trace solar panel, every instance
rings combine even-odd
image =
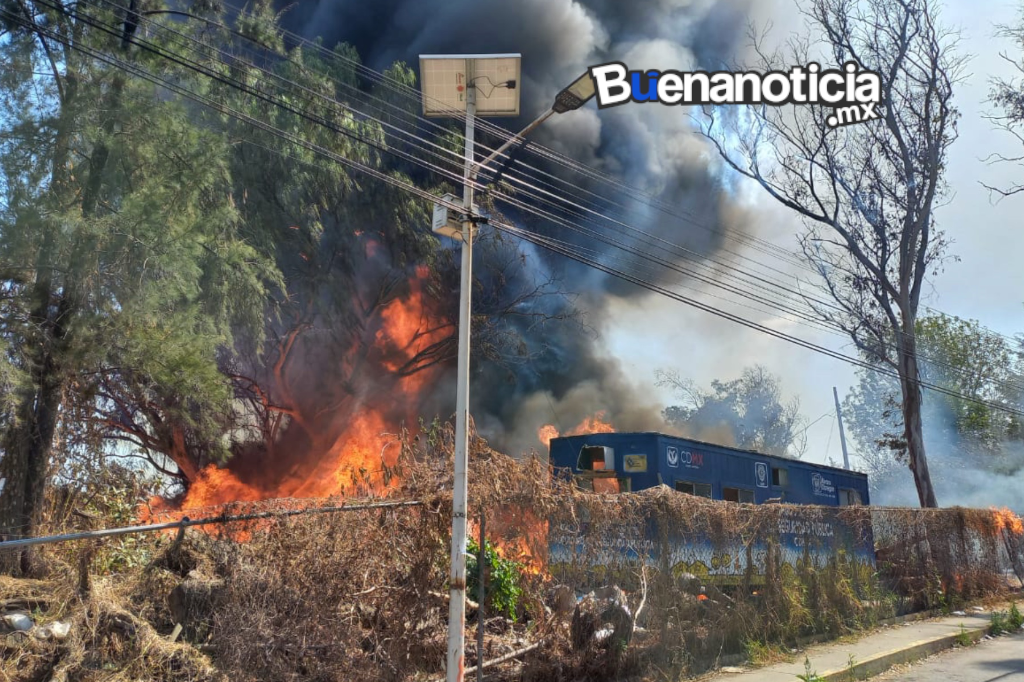
[[[424,115],[430,117],[441,117],[465,114],[467,101],[467,89],[471,84],[476,86],[476,116],[517,116],[519,112],[519,99],[521,54],[498,54],[494,55],[420,55],[420,62]]]

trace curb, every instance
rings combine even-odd
[[[940,608],[914,612],[881,620],[858,634],[864,636],[868,635],[880,628],[897,626],[902,624],[916,622],[945,616]],[[795,648],[802,651],[811,645],[831,643],[837,641],[837,635],[828,633],[821,633],[798,638],[795,643]],[[749,666],[748,656],[743,653],[723,655],[719,660],[718,668],[732,666]],[[835,678],[841,682],[841,678]]]
[[[823,681],[832,682],[852,682],[866,679],[881,674],[896,665],[910,663],[954,647],[962,633],[958,633],[926,640],[921,640],[906,647],[879,654],[843,669],[818,673],[818,678]],[[962,634],[970,640],[973,645],[988,633],[989,627],[964,629]]]

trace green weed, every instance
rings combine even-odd
[[[490,569],[485,591],[485,595],[492,610],[515,621],[519,604],[523,595],[521,584],[522,565],[517,562],[501,557],[490,542],[485,542],[485,565]],[[476,540],[470,539],[467,546],[469,556],[467,562],[467,584],[472,599],[479,601],[478,567],[479,545]]]
[[[797,678],[803,682],[825,682],[825,678],[818,675],[816,671],[811,671],[811,665],[808,658],[805,655],[804,672],[803,674],[798,674]]]
[[[760,667],[788,659],[789,655],[785,648],[780,645],[754,640],[747,640],[745,643],[745,648],[748,660],[752,665]]]
[[[1008,621],[1009,629],[1015,631],[1020,629],[1024,624],[1024,617],[1015,602],[1011,606],[1008,615]]]
[[[992,612],[990,621],[989,634],[993,636],[997,636],[1009,630],[1008,615],[1004,612]]]

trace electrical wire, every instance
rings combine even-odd
[[[355,169],[364,172],[369,172],[376,177],[387,182],[393,182],[394,179],[381,172],[358,163],[358,162],[353,163],[351,159],[345,159],[339,155],[334,155],[335,160]],[[885,368],[879,368],[875,365],[866,363],[847,356],[840,355],[818,346],[819,352],[823,351],[827,354],[833,357],[841,357],[855,364],[864,366],[875,371],[880,371],[884,374],[887,373],[894,377],[895,372],[885,371]],[[967,396],[960,395],[948,390],[945,390],[941,387],[936,387],[925,382],[917,382],[921,385],[945,393],[976,402],[980,402],[996,409],[1002,409],[1006,410],[1005,406],[996,404],[989,403]],[[118,68],[124,68],[127,70],[133,70],[131,64],[115,58],[111,62],[110,58],[104,59],[104,55],[92,51],[91,56]],[[263,126],[259,125],[260,122],[256,121],[250,117],[245,117],[243,114],[241,120],[258,128],[261,128],[268,132],[272,132],[276,134],[284,132],[270,126]],[[414,191],[414,193],[422,198],[428,198],[437,202],[437,198],[425,191],[403,182],[407,191]],[[662,287],[655,288],[650,285],[651,283],[631,277],[625,273],[618,273],[622,278],[641,285],[647,285],[648,288],[656,291]],[[553,248],[551,243],[545,244],[541,235],[536,235],[531,239],[520,233],[518,234],[529,241],[534,241],[540,245],[549,248]],[[784,337],[796,343],[805,347],[810,347],[814,345],[797,338],[786,335],[782,335],[780,338]],[[186,92],[180,89],[174,89],[176,93],[199,102],[195,97],[196,93]],[[29,25],[27,21],[23,21],[20,17],[13,17],[17,20],[36,31],[42,30],[40,26],[34,25]],[[58,42],[62,42],[63,36],[56,35],[51,33],[50,37]],[[774,336],[779,336],[771,330],[762,327],[762,331],[769,333]],[[145,74],[134,68],[134,72],[141,77],[146,78]],[[562,249],[564,255],[569,255],[571,258],[573,254],[569,253],[567,249]],[[609,270],[596,263],[589,263],[601,269]],[[291,140],[303,146],[306,146],[302,140]],[[575,259],[587,263],[587,259],[582,259],[576,254]],[[82,46],[78,45],[70,46],[71,48],[81,50]],[[503,228],[517,230],[511,226],[504,225]],[[215,109],[219,109],[217,103],[213,103]],[[613,270],[608,274],[616,274]],[[164,85],[170,85],[165,80]],[[691,305],[695,302],[690,301]],[[209,106],[209,102],[205,102]],[[716,311],[721,313],[724,311]],[[448,206],[452,208],[455,206]],[[678,297],[671,296],[678,299]]]
[[[809,323],[810,325],[815,327],[822,328],[822,321],[820,320],[820,316],[812,316],[805,313],[796,313],[804,319],[805,323]],[[272,77],[277,77],[276,75],[266,70],[256,66],[250,62],[247,63],[243,62],[247,67],[261,70],[264,73]],[[819,305],[823,305],[832,307],[833,309],[837,309],[835,305],[826,301],[825,302],[819,299],[814,302]],[[201,43],[195,39],[189,36],[185,36],[183,33],[175,32],[180,36],[204,46],[205,48],[205,44]],[[439,149],[443,151],[447,151],[440,147],[418,137],[417,139],[422,142],[426,142],[432,145],[435,149]],[[842,336],[847,336],[846,332],[836,325],[832,325]],[[775,307],[780,310],[784,310],[782,304],[774,303],[767,304]],[[757,278],[763,282],[770,285],[779,286],[774,282],[770,282],[761,278]],[[107,3],[116,8],[121,9],[121,7],[115,3],[110,2],[107,0]],[[630,226],[626,225],[620,221],[615,221],[624,227],[628,229],[632,229]],[[307,91],[316,96],[324,97],[321,93],[313,93],[307,89]],[[374,119],[386,126],[390,125],[379,119]],[[803,297],[806,297],[807,295],[800,292],[794,292]],[[700,275],[694,275],[703,281],[707,282],[707,279],[701,278]],[[697,259],[699,259],[699,254],[694,254],[690,251],[690,256],[697,256]],[[330,103],[334,105],[340,105],[333,100],[330,100]],[[755,295],[754,298],[760,298],[761,302],[765,302],[764,299],[759,297],[760,296]],[[449,180],[454,173],[455,175],[454,171],[450,171]],[[718,263],[713,263],[711,264],[721,266],[724,264]],[[674,246],[666,241],[662,240],[665,243],[670,246]],[[812,308],[812,312],[817,313],[818,311]],[[236,35],[240,35],[242,37],[246,37],[238,33],[234,32]],[[223,28],[227,28],[220,24],[216,24]],[[736,288],[733,288],[732,291],[736,292]],[[930,361],[922,356],[919,356],[928,361]],[[112,30],[116,31],[119,30],[115,28]],[[731,276],[735,276],[734,274],[730,273]],[[335,55],[338,53],[329,53]],[[336,81],[340,84],[342,81]],[[232,61],[234,58],[232,55]],[[685,259],[686,255],[683,256]]]
[[[115,27],[110,26],[112,25],[106,25],[106,31],[116,36],[119,32],[119,30]],[[306,118],[312,118],[313,122],[320,122],[322,121],[317,121],[317,119],[315,118],[306,116]],[[247,91],[252,92],[252,88],[246,88],[242,88]],[[818,321],[811,321],[811,319],[808,319],[808,322],[812,322],[812,324],[816,323]],[[286,108],[293,112],[298,113],[292,108]],[[210,75],[208,71],[205,71],[206,75]],[[252,67],[251,62],[249,66],[248,64],[247,66]],[[685,272],[688,274],[693,274],[690,272]],[[232,85],[229,82],[228,85]],[[254,93],[258,95],[260,93]],[[807,319],[806,315],[804,319]],[[237,83],[233,85],[238,85]],[[180,59],[177,60],[180,62]],[[186,65],[181,65],[184,66],[188,66]],[[343,132],[345,131],[341,131],[339,132]],[[265,97],[262,98],[266,99]]]
[[[417,105],[428,97],[416,89],[396,81],[354,60],[327,48],[318,42],[311,41],[296,33],[282,29],[280,34],[305,51],[312,51],[331,57],[349,65],[368,80],[383,87]],[[627,185],[616,178],[589,168],[569,157],[531,141],[530,148],[542,152],[547,157],[558,160],[564,167],[579,171],[585,171],[609,184],[616,185],[630,194],[647,198],[660,208],[670,210],[675,207],[662,201],[655,195]],[[805,262],[794,258],[785,248],[766,240],[727,232],[718,232],[727,237],[738,237],[737,241],[754,248],[759,245],[785,261],[803,268],[814,275],[818,273]],[[476,125],[506,142],[515,137],[507,131],[484,120],[477,120]],[[1018,339],[983,326],[986,332],[1015,344]],[[226,1],[223,6],[238,13],[243,13],[246,9]],[[940,310],[924,305],[925,309],[940,315],[947,315]],[[463,122],[466,115],[455,111],[453,117]],[[713,231],[709,226],[699,225]],[[781,274],[791,275],[782,271],[777,271]]]
[[[358,62],[344,57],[335,51],[331,51],[317,43],[314,43],[292,33],[285,31],[284,33],[295,42],[299,44],[305,49],[313,49],[321,53],[348,63],[356,67],[373,80],[390,88],[393,92],[397,92],[401,95],[405,97],[411,102],[418,105],[420,101],[424,98],[422,94],[415,89],[396,82],[379,73],[365,67]],[[783,253],[787,253],[780,247],[764,240],[752,240],[755,241],[761,241],[763,245],[769,245],[776,254]],[[508,132],[494,126],[494,131],[499,133],[499,137],[506,140],[516,136],[510,136]],[[989,329],[985,329],[989,333],[1014,342],[1012,338]],[[819,305],[831,306],[835,310],[835,306],[820,299],[814,302]],[[783,274],[789,275],[790,274],[763,264],[758,264]],[[806,263],[790,259],[789,262],[798,264],[806,267]],[[927,306],[923,306],[927,309],[942,314],[941,312]],[[335,82],[350,88],[353,87],[343,83],[340,80]],[[615,179],[604,175],[603,179],[615,181]],[[800,292],[795,292],[802,297],[807,296],[807,294]],[[530,148],[539,148],[537,144],[532,144]],[[751,240],[745,240],[744,243],[751,244]],[[635,192],[635,188],[629,188],[631,192]],[[667,206],[662,202],[660,208]],[[573,187],[572,183],[567,183],[569,187]],[[807,268],[810,272],[814,272],[812,268]],[[481,125],[481,121],[477,121],[478,126]],[[573,162],[577,168],[579,163]],[[732,235],[731,231],[724,234]],[[239,11],[244,11],[240,8],[235,8]],[[655,196],[647,194],[653,199]],[[380,98],[374,98],[381,102]],[[595,197],[599,195],[591,193]],[[772,286],[776,283],[768,283]],[[758,263],[756,260],[751,262]],[[564,160],[568,157],[562,157]],[[797,279],[798,284],[801,281]],[[433,125],[437,125],[430,122]]]
[[[107,27],[107,32],[109,32],[113,33],[111,34],[116,36],[119,32],[116,28],[111,28],[111,25],[108,24]],[[181,64],[187,67],[185,68],[188,68],[188,66],[184,64]],[[300,111],[296,113],[300,113],[300,115],[302,115]],[[344,131],[338,131],[341,132],[346,132]],[[263,99],[266,99],[264,96]],[[315,123],[315,119],[314,117],[314,121]],[[228,83],[229,85],[231,84],[229,83]],[[215,77],[217,76],[212,76]]]

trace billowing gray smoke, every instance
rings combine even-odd
[[[990,507],[1007,507],[1018,513],[1024,513],[1024,440],[1011,440],[995,443],[981,443],[978,439],[958,433],[955,416],[949,408],[948,403],[925,390],[923,420],[926,451],[938,502],[941,506]],[[912,475],[906,465],[880,456],[869,473],[873,504],[900,506],[917,506],[918,499]]]
[[[309,38],[322,38],[328,47],[343,41],[355,46],[366,64],[380,71],[399,59],[415,66],[419,54],[520,52],[523,56],[522,118],[497,122],[516,131],[549,106],[557,92],[591,65],[616,58],[636,67],[721,69],[744,47],[752,0],[429,0],[303,0],[284,16],[289,28]],[[520,329],[535,360],[513,369],[477,362],[473,411],[479,429],[496,445],[514,453],[537,447],[536,429],[546,422],[568,429],[599,409],[620,429],[664,429],[659,407],[639,389],[650,387],[654,377],[629,377],[601,350],[600,333],[611,321],[604,314],[609,297],[633,297],[646,290],[559,256],[527,247],[527,255],[539,278],[559,277],[565,289],[576,294],[593,334],[569,324],[533,328],[525,321]],[[718,181],[706,146],[693,131],[687,110],[678,107],[630,106],[599,112],[593,106],[553,118],[538,130],[535,139],[575,160],[614,175],[654,195],[689,217],[685,221],[637,202],[627,210],[629,224],[704,257],[718,251],[725,232],[740,230],[747,220]],[[606,253],[610,250],[596,241],[566,234],[565,229],[525,216],[512,216],[532,227]],[[646,279],[663,283],[682,281],[679,272],[645,272]],[[589,186],[573,176],[578,189],[608,194],[608,187]],[[661,251],[659,257],[680,261],[680,254]]]

